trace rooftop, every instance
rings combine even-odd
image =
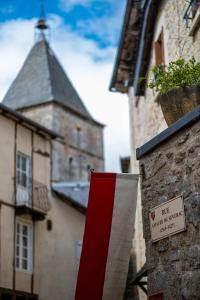
[[[53,191],[59,196],[60,196],[65,200],[71,202],[71,204],[84,210],[84,212],[87,208],[88,203],[89,187],[89,182],[62,182],[60,183],[53,183],[52,186]]]
[[[11,85],[2,102],[13,109],[18,110],[47,103],[53,101],[88,119],[94,121],[68,77],[56,57],[45,37],[44,37],[34,45],[16,78]]]
[[[144,95],[146,86],[146,81],[150,58],[151,51],[150,51],[153,39],[155,23],[161,1],[162,0],[127,0],[126,10],[117,54],[110,85],[110,91],[116,92],[127,93],[130,86],[134,86],[134,92],[136,96]]]

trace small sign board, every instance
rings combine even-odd
[[[151,234],[151,238],[153,242],[160,240],[183,231],[186,229],[185,220],[185,216],[183,200],[183,196],[181,195],[151,209],[149,213],[150,226]]]

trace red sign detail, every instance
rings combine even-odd
[[[155,211],[154,211],[150,213],[151,219],[154,220],[155,218]]]

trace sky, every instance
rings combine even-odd
[[[106,125],[104,136],[106,171],[113,172],[120,172],[119,161],[120,157],[127,156],[130,152],[128,99],[126,95],[108,92],[108,89],[112,74],[123,18],[126,0],[44,0],[45,8],[45,14],[51,29],[49,37],[49,41],[52,48],[88,109],[95,119]],[[40,15],[40,0],[0,0],[0,100],[2,100],[5,93],[17,74],[36,39],[34,28],[35,23]]]

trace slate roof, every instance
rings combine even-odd
[[[63,182],[59,183],[53,183],[52,186],[52,190],[59,196],[60,196],[69,201],[76,206],[77,206],[86,210],[88,205],[89,185],[89,183],[87,182]]]
[[[7,105],[13,109],[20,109],[53,101],[57,102],[74,111],[92,120],[92,118],[72,84],[67,76],[45,38],[36,43],[31,50],[25,62],[16,78],[9,89],[3,100],[3,104]]]

